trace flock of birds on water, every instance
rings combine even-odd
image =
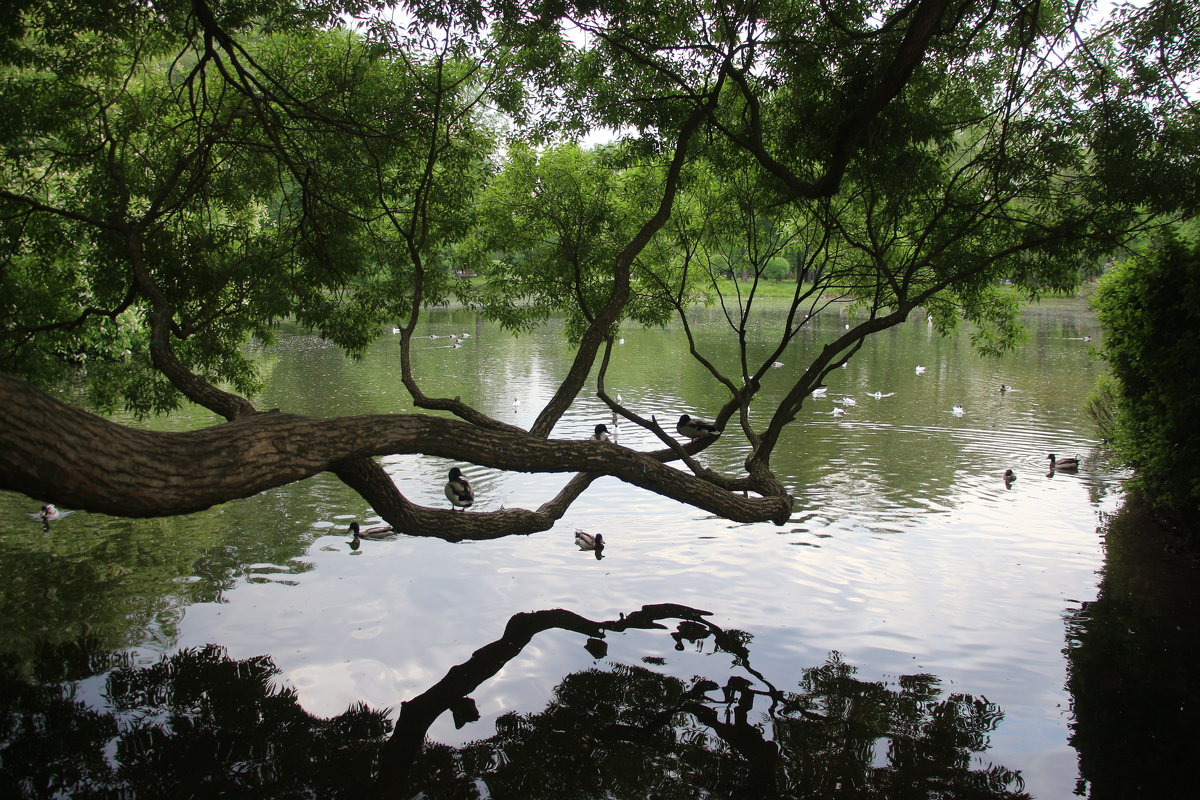
[[[453,510],[464,511],[474,504],[475,496],[472,487],[459,467],[450,468],[443,491]],[[676,424],[676,432],[692,442],[705,438],[720,436],[721,432],[717,426],[683,413]],[[353,537],[349,544],[352,550],[358,550],[362,540],[388,540],[397,537],[400,532],[390,525],[381,525],[363,529],[357,521],[351,521],[347,532]],[[574,541],[580,550],[593,553],[597,560],[602,559],[605,545],[602,534],[593,534],[576,529]],[[1077,473],[1083,461],[1078,456],[1060,458],[1051,452],[1047,457],[1050,476],[1057,472]],[[74,511],[60,510],[52,504],[44,504],[38,512],[28,515],[33,519],[41,521],[44,530],[49,530],[50,522],[60,520]],[[590,441],[612,444],[613,438],[606,424],[596,424]],[[857,406],[857,401],[852,396],[843,396],[832,411],[834,417],[844,417],[847,408]],[[459,348],[471,334],[465,332],[447,335],[453,342],[452,347]],[[1010,467],[1003,474],[1004,487],[1009,488],[1018,477]],[[828,386],[821,385],[810,393],[813,398],[821,398],[827,396]],[[950,412],[956,417],[962,417],[966,412],[962,405],[954,404]],[[877,391],[867,395],[876,399],[882,399],[894,396],[894,392],[884,393]],[[915,373],[922,376],[926,371],[925,365],[915,365]],[[1003,394],[1012,388],[1000,383],[999,391]],[[513,397],[514,412],[520,405],[519,398]],[[783,362],[772,362],[772,367],[779,368],[784,366]],[[429,334],[429,339],[445,338],[436,334]],[[402,330],[394,327],[391,332],[398,335]],[[614,425],[617,419],[615,411],[613,417]],[[618,394],[618,404],[623,398]]]

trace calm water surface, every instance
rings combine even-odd
[[[325,475],[185,518],[133,521],[77,512],[45,533],[26,517],[38,504],[19,495],[0,495],[1,653],[20,662],[69,642],[86,664],[64,672],[78,699],[105,708],[105,671],[111,663],[150,664],[179,649],[220,643],[234,659],[269,654],[308,712],[330,717],[355,702],[394,709],[499,635],[514,613],[559,607],[607,620],[650,603],[679,603],[710,611],[713,624],[753,635],[754,668],[777,687],[794,688],[802,672],[837,654],[864,680],[895,684],[907,675],[933,674],[945,692],[984,697],[1004,712],[982,760],[1019,771],[1031,796],[1069,798],[1079,776],[1070,733],[1065,621],[1097,596],[1102,517],[1120,506],[1122,475],[1107,464],[1081,408],[1100,368],[1085,337],[1099,338],[1095,320],[1076,303],[1057,302],[1029,311],[1027,345],[998,361],[978,357],[965,337],[943,339],[921,318],[872,339],[847,367],[830,375],[828,397],[809,400],[777,451],[775,470],[798,498],[786,526],[734,524],[606,478],[594,484],[552,531],[493,542],[456,544],[406,537],[349,548],[347,522],[378,519],[357,495]],[[433,313],[418,352],[418,375],[429,394],[457,395],[516,425],[530,424],[571,354],[558,326],[516,339],[460,310]],[[663,637],[640,632],[610,636],[607,656],[597,660],[563,631],[542,635],[475,696],[482,719],[459,730],[445,714],[429,732],[434,740],[456,745],[490,736],[501,713],[538,711],[563,675],[595,666],[649,662],[668,675],[727,679],[732,659],[704,639],[664,648]],[[321,340],[297,330],[261,355],[268,389],[257,405],[322,416],[412,411],[399,380],[397,338],[385,334],[362,363],[350,362]],[[655,330],[627,329],[607,385],[638,413],[671,422],[683,411],[709,417],[723,398],[675,339]],[[463,464],[476,489],[478,510],[539,505],[569,477],[512,475]],[[423,457],[390,457],[383,462],[403,491],[418,503],[440,506],[447,461]],[[762,414],[821,343],[844,327],[848,318],[829,311],[768,376]],[[594,397],[579,399],[554,435],[582,439],[607,415]],[[727,368],[734,357],[715,311],[702,319],[701,345]],[[736,469],[745,446],[729,435],[702,455],[714,467]],[[572,544],[576,527],[605,535],[605,559],[596,560]],[[1085,459],[1079,475],[1047,475],[1046,456],[1049,451]],[[652,449],[650,437],[622,426],[620,445]],[[155,426],[184,428],[209,419],[196,412]],[[450,347],[450,333],[472,333],[462,348]],[[1006,467],[1019,475],[1010,488],[1001,479]]]

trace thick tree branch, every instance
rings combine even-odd
[[[222,425],[181,434],[134,430],[64,404],[31,385],[0,372],[0,487],[75,508],[133,517],[168,516],[193,512],[328,471],[366,475],[352,460],[387,454],[426,454],[505,470],[529,472],[573,472],[607,475],[735,521],[772,521],[782,525],[790,515],[791,499],[784,495],[745,498],[663,464],[673,453],[640,453],[614,444],[552,440],[507,431],[483,430],[462,421],[419,415],[383,415],[320,419],[277,413],[253,414]],[[509,509],[493,512],[465,514],[413,507],[404,533],[440,536],[460,530],[480,538],[546,529],[565,495],[543,513]],[[464,517],[479,519],[468,525],[456,521]]]

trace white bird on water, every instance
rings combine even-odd
[[[952,408],[952,413],[957,417],[962,417],[965,412],[964,408],[960,405],[955,404]]]
[[[918,364],[915,368],[915,372],[917,375],[921,375],[925,373],[927,367]]]

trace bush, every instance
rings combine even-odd
[[[787,276],[791,270],[791,266],[787,259],[779,256],[776,256],[769,259],[764,268],[764,277],[777,281],[781,280]]]
[[[1104,353],[1119,387],[1115,443],[1118,454],[1136,471],[1138,486],[1160,510],[1181,522],[1193,523],[1200,508],[1200,373],[1195,356],[1200,349],[1200,245],[1169,235],[1158,245],[1110,271],[1100,283],[1093,301],[1105,333]]]

